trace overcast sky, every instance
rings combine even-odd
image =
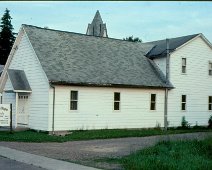
[[[6,8],[8,8],[13,19],[12,23],[14,27],[14,31],[18,32],[22,23],[42,27],[47,26],[52,29],[56,29],[73,32],[85,33],[87,28],[87,24],[91,22],[95,14],[96,10],[99,10],[103,20],[106,23],[109,37],[117,38],[121,39],[127,36],[135,35],[133,37],[139,37],[144,41],[149,41],[198,33],[202,33],[212,42],[212,2],[105,2],[84,2],[86,1],[78,2],[4,2],[0,1],[0,16],[2,16]]]

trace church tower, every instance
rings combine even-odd
[[[103,23],[102,19],[98,10],[97,11],[91,24],[88,24],[88,26],[86,34],[87,35],[97,36],[102,37],[108,37],[106,25],[107,24]]]

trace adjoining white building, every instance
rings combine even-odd
[[[169,62],[169,82],[166,81],[166,40],[157,41],[145,43],[137,43],[120,40],[107,37],[106,23],[104,25],[98,11],[92,23],[88,26],[87,35],[43,28],[27,25],[22,25],[8,59],[3,72],[0,87],[3,94],[3,103],[13,103],[13,126],[22,126],[37,130],[52,131],[58,131],[84,129],[141,128],[154,127],[159,125],[164,127],[164,107],[165,89],[169,89],[168,100],[168,120],[169,126],[179,126],[183,115],[191,125],[207,125],[208,120],[212,112],[212,44],[201,34],[197,34],[169,39],[169,49],[170,53]]]

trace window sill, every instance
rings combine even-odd
[[[78,110],[69,110],[69,112],[74,113],[78,113],[80,111]]]

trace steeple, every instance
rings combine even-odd
[[[103,22],[99,11],[98,9],[91,24],[88,24],[88,26],[87,30],[86,35],[98,36],[103,37],[108,37],[107,32],[106,24],[104,23]]]

